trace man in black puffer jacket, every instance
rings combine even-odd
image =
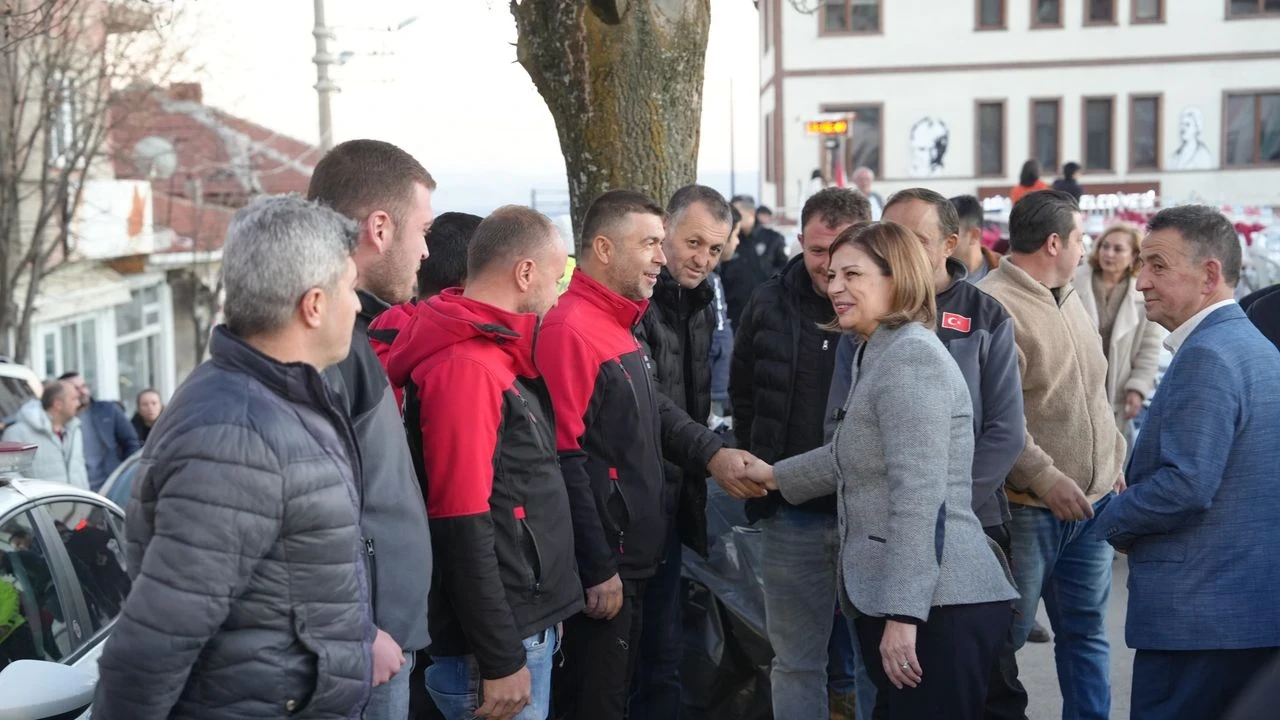
[[[693,184],[678,190],[668,203],[663,247],[666,263],[660,272],[650,304],[635,332],[652,362],[654,377],[662,394],[697,422],[705,426],[710,418],[711,400],[710,344],[715,323],[712,288],[708,280],[727,242],[732,220],[729,205],[716,190]],[[682,704],[679,671],[683,642],[680,584],[682,543],[705,556],[707,552],[706,505],[706,466],[665,456],[664,474],[675,520],[669,528],[664,559],[644,591],[642,640],[629,717],[633,720],[678,718]],[[742,495],[737,486],[725,485],[730,494]]]
[[[756,290],[736,326],[730,383],[735,435],[740,447],[771,463],[823,446],[824,416],[839,334],[819,329],[836,317],[826,293],[828,248],[841,231],[870,217],[869,200],[857,190],[830,187],[812,195],[801,210],[801,255]],[[770,679],[775,718],[828,718],[827,645],[833,631],[849,632],[835,625],[838,544],[835,496],[817,499],[798,507],[786,504],[775,491],[765,498],[747,500],[747,514],[763,531],[762,577],[770,641],[776,654]]]
[[[210,360],[190,375],[154,428],[141,460],[127,517],[127,561],[134,586],[103,650],[93,715],[101,720],[296,718],[359,719],[373,683],[375,629],[371,616],[369,583],[361,551],[356,480],[360,470],[352,425],[319,371],[346,356],[358,304],[355,294],[354,225],[331,210],[289,196],[264,198],[238,212],[229,229],[223,257],[226,325],[214,329]],[[389,639],[379,649],[382,667],[397,657]]]

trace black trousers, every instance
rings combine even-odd
[[[1227,711],[1249,684],[1252,679],[1267,668],[1269,662],[1280,656],[1280,648],[1260,648],[1256,649],[1205,651],[1163,651],[1137,650],[1134,660],[1131,699],[1131,720],[1157,720],[1191,718],[1217,718]]]
[[[916,653],[922,672],[922,680],[916,688],[904,687],[900,690],[891,684],[881,662],[880,644],[884,633],[886,619],[863,616],[854,621],[866,668],[877,689],[875,716],[887,720],[982,720],[991,670],[1000,647],[1007,639],[1012,616],[1011,602],[1003,602],[931,608],[928,622],[917,627]]]
[[[640,647],[645,581],[623,580],[624,601],[621,611],[611,620],[597,620],[580,613],[565,621],[564,636],[561,645],[563,661],[552,670],[552,716],[560,720],[624,720],[630,688]]]
[[[1011,614],[1011,623],[1002,646],[999,648],[989,681],[985,709],[985,720],[1027,720],[1028,694],[1020,681],[1015,649],[1013,643]],[[998,544],[1008,562],[1012,562],[1011,537],[1006,524],[984,527],[986,534]]]

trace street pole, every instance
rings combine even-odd
[[[731,77],[729,81],[729,117],[730,175],[730,197],[736,196],[735,146],[734,123],[733,81]]]
[[[318,94],[320,148],[322,153],[326,153],[333,147],[332,136],[331,93],[337,89],[336,84],[329,78],[328,68],[334,61],[327,48],[329,29],[325,24],[324,9],[324,0],[314,0],[314,18],[315,22],[313,33],[315,40],[316,53],[313,59],[317,70],[317,81],[315,88]]]

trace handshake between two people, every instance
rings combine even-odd
[[[715,453],[708,464],[707,469],[719,486],[729,495],[738,499],[747,499],[765,496],[769,490],[777,490],[772,466],[746,451],[732,448],[723,448]]]

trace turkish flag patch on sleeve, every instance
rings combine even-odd
[[[954,313],[944,312],[942,316],[941,327],[966,333],[970,332],[971,326],[971,319]]]

